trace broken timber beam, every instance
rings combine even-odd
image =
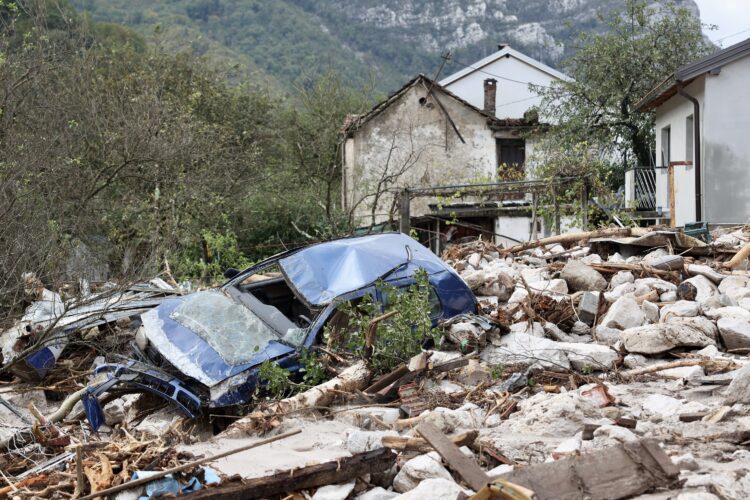
[[[207,487],[190,495],[191,499],[197,500],[206,499],[248,499],[273,497],[289,492],[345,482],[367,474],[385,471],[394,465],[397,455],[394,451],[386,448],[380,448],[375,450],[358,454],[319,464],[278,472],[268,476],[245,480],[239,483],[231,483],[214,487]]]
[[[387,436],[382,437],[382,446],[400,451],[407,450],[412,450],[426,453],[434,449],[424,438],[401,436]],[[463,446],[469,446],[473,444],[478,434],[477,430],[470,430],[450,438],[451,442],[458,447]]]
[[[530,249],[557,243],[571,243],[583,240],[608,236],[611,237],[623,237],[631,235],[631,228],[607,228],[598,230],[585,232],[563,234],[528,242],[513,246],[502,251],[506,254],[510,254],[519,252]]]
[[[452,442],[434,425],[428,422],[422,422],[416,429],[419,434],[430,444],[447,463],[451,469],[455,470],[473,490],[478,491],[491,482],[485,471],[478,465],[474,459],[466,455]]]
[[[583,498],[594,500],[617,499],[628,498],[645,492],[657,487],[668,486],[678,478],[679,470],[654,440],[646,439],[634,442],[621,444],[578,456],[516,469],[498,477],[528,488],[534,491],[538,500],[577,500]]]

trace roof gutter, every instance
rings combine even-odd
[[[678,94],[692,102],[694,110],[693,115],[693,131],[694,137],[693,141],[694,149],[695,181],[695,221],[702,221],[702,198],[701,175],[701,152],[700,129],[700,106],[698,100],[684,90],[682,81],[676,81],[676,87]]]

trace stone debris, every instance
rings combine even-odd
[[[675,245],[680,239],[647,247],[640,253],[613,238],[601,243],[582,237],[575,241],[533,242],[509,250],[481,241],[450,247],[443,256],[478,296],[479,310],[441,323],[442,340],[393,371],[354,386],[335,386],[323,405],[308,405],[297,394],[294,407],[272,399],[237,409],[239,413],[189,420],[144,395],[118,395],[104,406],[104,422],[96,438],[82,425],[83,405],[79,402],[61,419],[45,423],[35,415],[55,415],[62,398],[55,388],[61,383],[70,394],[79,388],[93,359],[78,352],[58,362],[43,391],[14,376],[3,380],[0,405],[0,468],[22,496],[54,497],[55,487],[72,497],[77,482],[76,445],[82,445],[85,489],[78,495],[126,484],[137,468],[161,470],[279,435],[285,438],[214,462],[222,482],[206,487],[202,494],[214,499],[225,493],[241,496],[251,484],[277,498],[296,491],[294,498],[383,500],[456,499],[476,495],[454,457],[417,431],[422,423],[433,426],[492,481],[500,476],[519,488],[537,484],[544,499],[550,470],[565,484],[574,468],[594,485],[597,474],[619,473],[618,465],[579,469],[565,465],[600,457],[630,456],[640,446],[665,453],[664,470],[644,482],[641,499],[750,498],[750,415],[750,273],[723,267],[733,248],[750,240],[742,230],[718,237],[711,246],[724,252],[714,259]],[[59,312],[60,295],[45,292],[27,313],[36,322]],[[328,373],[340,376],[360,353],[323,351]],[[0,337],[3,353],[11,356],[15,345],[28,331],[23,326],[10,328]],[[603,482],[600,498],[622,498],[615,478]],[[129,326],[112,324],[118,334],[127,334]],[[186,475],[201,480],[196,467]],[[278,477],[291,470],[295,480]],[[59,459],[58,465],[45,465],[51,457]],[[22,482],[44,476],[44,483]],[[298,429],[303,431],[291,438],[284,434]]]

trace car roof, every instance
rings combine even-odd
[[[307,303],[313,306],[321,306],[329,303],[338,296],[357,290],[373,283],[401,265],[408,264],[403,270],[399,271],[400,276],[413,274],[416,270],[421,268],[431,274],[448,270],[448,268],[435,254],[415,240],[401,233],[384,233],[336,240],[309,246],[279,260],[279,265],[287,280]]]

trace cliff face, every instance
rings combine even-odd
[[[575,34],[580,31],[598,31],[604,28],[597,14],[623,9],[624,0],[273,0],[175,0],[156,2],[148,0],[72,0],[73,5],[98,19],[128,24],[146,36],[153,36],[158,25],[160,41],[167,46],[216,59],[237,62],[265,74],[286,87],[301,76],[314,76],[333,68],[354,84],[373,81],[380,90],[394,89],[416,73],[434,74],[441,63],[440,54],[449,49],[455,57],[442,74],[455,71],[495,51],[498,43],[507,43],[530,56],[554,66],[574,50]],[[676,0],[682,5],[699,14],[694,0]]]

